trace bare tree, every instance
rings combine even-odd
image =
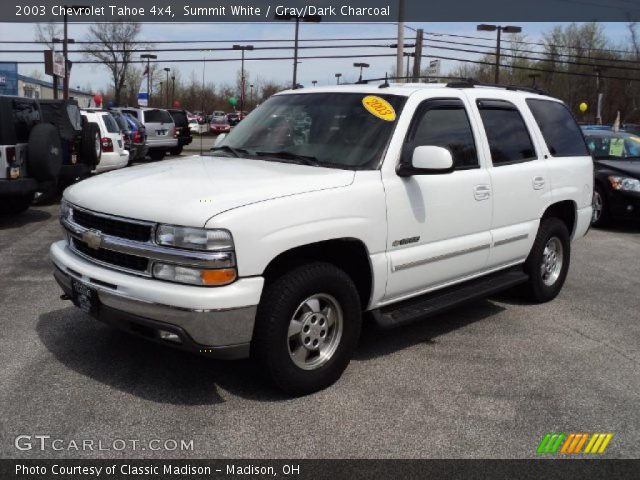
[[[142,27],[139,22],[124,22],[98,23],[89,27],[88,41],[90,42],[88,56],[97,59],[107,67],[111,74],[112,78],[115,102],[120,105],[123,86],[126,82],[127,74],[135,53],[147,46],[137,40]]]
[[[39,42],[43,42],[50,49],[54,49],[54,38],[61,38],[63,34],[63,28],[60,23],[50,22],[45,23],[37,23],[35,26],[35,40]]]

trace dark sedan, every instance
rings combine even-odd
[[[595,181],[594,185],[593,210],[592,225],[597,226],[604,226],[615,218],[623,217],[640,219],[640,137],[624,132],[589,130],[583,130],[588,147],[594,159]]]

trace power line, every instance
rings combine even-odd
[[[236,39],[196,40],[160,40],[156,41],[148,40],[137,40],[134,42],[125,42],[123,43],[146,44],[186,44],[223,43],[265,43],[288,42],[292,43],[295,41],[289,38],[283,39],[266,39]],[[360,37],[338,38],[328,37],[330,38],[300,38],[299,42],[336,41],[393,41],[396,37]],[[17,41],[5,40],[0,40],[0,44],[41,44],[46,45],[50,43],[46,41],[28,40]],[[96,41],[75,41],[74,44],[96,44]]]

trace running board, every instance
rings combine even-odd
[[[392,328],[421,320],[473,300],[480,299],[523,283],[528,280],[528,275],[523,272],[520,266],[485,276],[398,303],[372,311],[373,316],[377,324],[383,328]]]

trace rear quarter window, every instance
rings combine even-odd
[[[547,100],[535,99],[527,99],[526,101],[541,131],[550,154],[557,157],[584,156],[588,156],[589,154],[584,137],[574,118],[566,106],[561,103]]]
[[[102,114],[102,118],[106,128],[107,132],[112,133],[120,133],[120,129],[117,123],[113,117],[109,114]]]

